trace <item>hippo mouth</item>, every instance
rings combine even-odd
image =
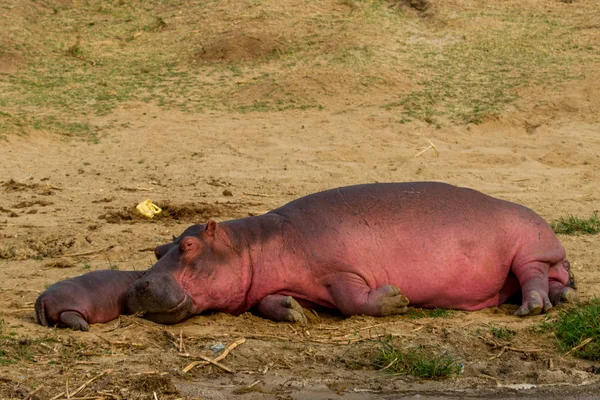
[[[172,308],[164,311],[156,312],[144,312],[143,317],[149,320],[157,323],[168,324],[173,324],[179,322],[184,319],[187,318],[193,314],[193,303],[190,296],[185,292],[184,298],[179,304]]]
[[[145,318],[158,323],[171,324],[176,323],[192,315],[194,310],[194,305],[191,296],[184,290],[173,280],[155,279],[151,280],[145,279],[141,279],[130,286],[127,291],[126,296],[127,310],[131,313],[141,312]]]

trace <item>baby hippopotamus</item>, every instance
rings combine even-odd
[[[35,303],[36,322],[44,326],[57,326],[63,328],[67,327],[76,330],[89,331],[89,324],[108,322],[127,312],[125,299],[126,290],[133,282],[142,277],[144,271],[132,271],[98,270],[79,276],[61,281],[51,286],[38,297]]]
[[[338,310],[346,316],[360,314],[375,316],[401,314],[407,310],[408,299],[414,306],[474,310],[501,305],[516,294],[521,293],[521,305],[516,315],[534,315],[549,309],[558,302],[577,300],[564,248],[546,221],[528,208],[469,189],[436,182],[368,184],[337,188],[305,196],[263,215],[218,223],[212,220],[189,228],[171,243],[156,248],[157,263],[127,289],[126,302],[131,312],[144,312],[147,319],[162,323],[173,323],[206,311],[219,311],[237,315],[250,310],[275,321],[306,321],[301,306],[319,306]]]

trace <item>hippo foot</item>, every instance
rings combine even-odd
[[[379,301],[381,302],[381,316],[396,315],[407,313],[409,301],[405,296],[401,294],[400,289],[391,285],[387,285],[377,289],[369,294],[370,299],[372,295],[381,296]]]
[[[524,298],[522,304],[519,308],[515,313],[516,316],[539,315],[542,311],[547,312],[552,308],[552,304],[549,298],[547,293],[543,293],[538,291],[532,291]]]
[[[549,296],[551,300],[553,305],[564,303],[579,303],[579,295],[576,290],[572,287],[566,286],[562,286],[557,288],[550,287]]]
[[[575,289],[568,287],[566,288],[561,293],[560,302],[569,303],[579,303],[580,300],[579,295]]]
[[[75,330],[85,331],[89,331],[89,325],[80,313],[73,311],[67,311],[60,314],[60,319],[61,323],[65,325],[65,327]]]
[[[346,273],[333,276],[329,285],[328,289],[334,304],[345,316],[356,315],[383,316],[403,314],[408,310],[407,306],[410,302],[405,296],[401,294],[400,289],[391,285],[382,286],[372,290],[367,284],[362,277],[354,274]]]
[[[302,307],[292,296],[287,296],[276,294],[265,296],[257,305],[255,310],[263,317],[278,322],[285,322],[283,321],[306,324],[307,320]]]

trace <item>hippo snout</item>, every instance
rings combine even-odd
[[[177,282],[173,277],[167,274],[154,274],[149,273],[129,286],[126,293],[126,302],[129,311],[133,313],[142,312],[145,317],[156,322],[169,323],[174,323],[192,314],[193,310],[193,304],[190,297]]]
[[[166,244],[158,246],[154,249],[154,253],[157,259],[158,260],[159,260],[165,255],[166,255],[169,250],[175,246],[173,243],[168,243],[170,244]]]

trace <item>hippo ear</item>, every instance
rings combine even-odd
[[[211,219],[207,222],[205,231],[203,233],[204,236],[210,238],[214,238],[217,230],[218,226],[217,222]]]

